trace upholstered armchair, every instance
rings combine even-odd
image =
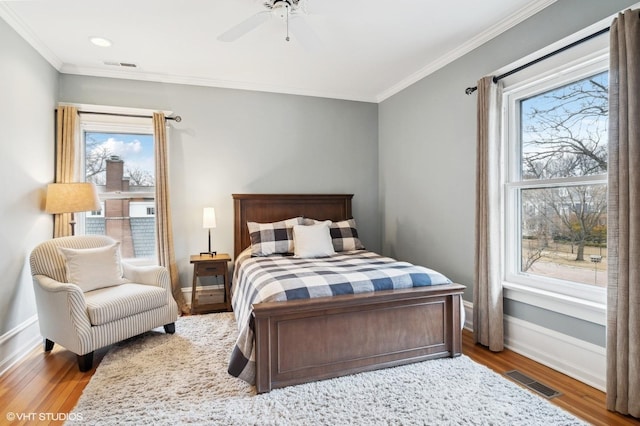
[[[167,333],[174,333],[178,309],[171,292],[169,275],[166,268],[158,266],[134,266],[120,261],[119,243],[106,236],[73,236],[57,238],[41,243],[32,251],[30,259],[40,330],[44,340],[44,351],[51,351],[56,343],[77,354],[80,372],[92,369],[94,350],[162,326]]]

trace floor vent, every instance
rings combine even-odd
[[[508,377],[532,390],[549,399],[556,397],[562,394],[556,390],[549,387],[527,376],[516,370],[513,370],[503,373]]]

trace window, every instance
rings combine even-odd
[[[528,79],[526,83],[505,86],[505,130],[504,136],[506,159],[504,204],[505,248],[505,278],[507,283],[514,283],[593,302],[603,303],[607,279],[606,214],[607,190],[607,172],[608,74],[606,57],[592,58],[579,63],[564,64],[539,78]]]
[[[101,204],[100,210],[91,211],[86,214],[91,217],[103,217],[104,215],[104,204],[103,202],[99,203]]]
[[[132,122],[128,117],[99,117],[84,113],[81,118],[83,149],[84,154],[82,161],[85,180],[96,183],[101,203],[101,210],[87,214],[84,220],[85,234],[108,235],[121,243],[122,258],[155,259],[156,251],[155,226],[155,175],[153,131],[150,120]]]

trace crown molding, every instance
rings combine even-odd
[[[72,66],[65,64],[58,70],[64,74],[71,74],[87,76],[113,78],[155,82],[231,89],[256,91],[273,93],[336,99],[373,103],[377,102],[375,96],[361,93],[356,93],[321,91],[310,89],[279,85],[253,83],[238,81],[174,75],[159,73],[146,72],[140,69],[132,70],[115,70],[84,66]]]
[[[544,9],[558,0],[537,0],[504,19],[478,35],[430,63],[424,67],[408,76],[376,96],[376,102],[379,103],[415,83],[475,49]]]
[[[30,29],[15,13],[9,6],[10,2],[0,1],[0,17],[4,20],[48,62],[59,72],[63,65],[62,60],[55,55]]]

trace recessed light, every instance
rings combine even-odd
[[[101,37],[90,37],[89,39],[94,45],[102,47],[110,47],[113,43],[109,40]]]

